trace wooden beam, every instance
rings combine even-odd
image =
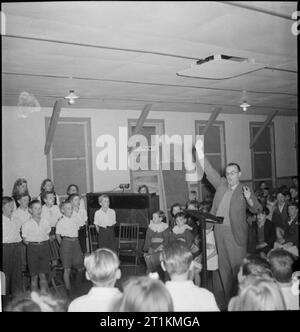
[[[207,121],[206,125],[205,126],[200,134],[201,135],[205,135],[206,133],[209,129],[220,113],[222,109],[220,108],[215,108],[215,110],[211,113],[210,117]]]
[[[262,126],[257,133],[250,143],[250,149],[252,149],[254,145],[257,141],[258,139],[266,128],[271,122],[274,118],[278,112],[278,110],[276,110],[269,114],[269,115],[265,121]]]
[[[45,155],[47,155],[50,151],[50,150],[53,140],[54,135],[58,121],[59,117],[63,102],[63,99],[60,99],[55,102],[52,115],[48,129],[45,145],[44,150]]]
[[[146,104],[142,111],[132,134],[132,136],[140,133],[140,132],[147,117],[149,113],[152,106],[152,104]]]

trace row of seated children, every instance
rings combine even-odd
[[[24,270],[24,265],[27,264],[31,281],[31,290],[38,290],[38,280],[41,291],[47,292],[48,284],[46,277],[50,270],[50,250],[56,242],[56,237],[60,245],[60,257],[62,261],[64,269],[64,279],[66,287],[69,291],[70,287],[69,276],[71,266],[83,268],[83,254],[78,239],[78,231],[85,223],[87,219],[85,210],[80,209],[80,198],[78,194],[72,194],[66,201],[62,202],[59,211],[57,206],[53,204],[54,198],[52,192],[45,192],[42,198],[45,202],[44,207],[37,198],[29,202],[29,196],[25,193],[18,197],[19,207],[15,211],[13,199],[9,197],[3,197],[2,201],[3,221],[3,248],[4,258],[3,269],[7,278],[7,294],[18,292],[22,290],[22,274]],[[14,261],[10,260],[12,256],[16,259]]]
[[[181,241],[174,241],[165,246],[162,252],[161,266],[168,275],[169,279],[165,284],[158,280],[152,280],[148,277],[134,277],[127,280],[123,286],[123,294],[115,285],[117,280],[121,278],[121,272],[119,266],[120,262],[115,252],[106,248],[101,248],[86,256],[84,260],[84,264],[86,269],[86,278],[92,281],[93,285],[88,294],[80,297],[72,301],[69,306],[68,311],[73,312],[79,312],[86,311],[91,312],[108,311],[135,312],[140,311],[144,312],[163,311],[219,311],[214,295],[206,289],[196,286],[189,278],[191,272],[193,257],[186,245]]]
[[[288,215],[287,226],[285,230],[275,224],[268,207],[263,207],[261,211],[257,214],[248,219],[249,223],[249,235],[248,252],[253,253],[258,253],[264,256],[266,256],[271,249],[280,247],[289,251],[297,257],[299,256],[298,251],[299,244],[298,235],[298,205],[293,202],[288,204]]]
[[[290,253],[283,249],[272,249],[266,258],[260,256],[255,254],[249,254],[245,257],[238,273],[239,289],[238,294],[230,300],[228,307],[228,311],[251,311],[274,310],[299,310],[299,297],[298,293],[300,272],[293,272],[294,257]]]

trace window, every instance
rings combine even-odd
[[[274,128],[273,124],[269,124],[261,134],[251,150],[252,174],[252,183],[255,190],[258,188],[260,181],[265,181],[269,187],[276,187],[275,157],[274,150],[275,150],[274,143]],[[255,122],[250,122],[250,140],[251,142],[257,133],[263,125],[263,123]]]
[[[226,158],[225,135],[225,128],[224,121],[214,121],[206,133],[204,139],[204,151],[205,155],[208,159],[212,165],[218,172],[222,173],[226,165]],[[200,185],[200,199],[203,200],[212,195],[215,191],[211,184],[207,180],[205,174]],[[200,135],[203,129],[205,128],[207,121],[196,121],[196,135]]]
[[[166,204],[164,198],[165,196],[162,191],[163,187],[161,182],[162,180],[159,170],[151,170],[151,149],[148,149],[148,170],[138,170],[134,171],[130,170],[131,186],[133,192],[137,192],[140,185],[144,184],[148,186],[150,192],[155,193],[159,195],[160,203],[160,207],[165,210]],[[141,132],[139,134],[144,136],[147,138],[148,146],[147,148],[151,146],[151,135],[164,135],[164,120],[155,120],[151,119],[144,122]],[[137,119],[128,119],[128,134],[130,138],[137,122]]]
[[[91,136],[90,125],[90,119],[86,118],[60,118],[57,125],[54,136],[52,145],[49,153],[47,157],[47,169],[48,177],[52,179],[55,185],[56,193],[60,196],[66,197],[66,190],[69,184],[73,183],[78,185],[81,194],[85,194],[93,190],[92,179],[91,145],[90,134]],[[46,134],[51,119],[48,116],[45,120],[46,124]]]

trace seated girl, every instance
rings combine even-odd
[[[149,226],[146,233],[145,243],[143,248],[145,252],[144,256],[147,268],[147,273],[156,271],[160,266],[160,255],[165,246],[168,244],[171,234],[168,225],[165,221],[165,215],[163,211],[158,211],[153,213]]]

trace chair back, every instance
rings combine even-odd
[[[120,223],[119,226],[119,249],[121,244],[135,244],[137,249],[138,244],[139,232],[139,224],[137,223],[130,224],[126,223]]]
[[[98,248],[98,234],[95,225],[89,225],[88,228],[88,236],[89,246],[90,252],[92,252]]]

